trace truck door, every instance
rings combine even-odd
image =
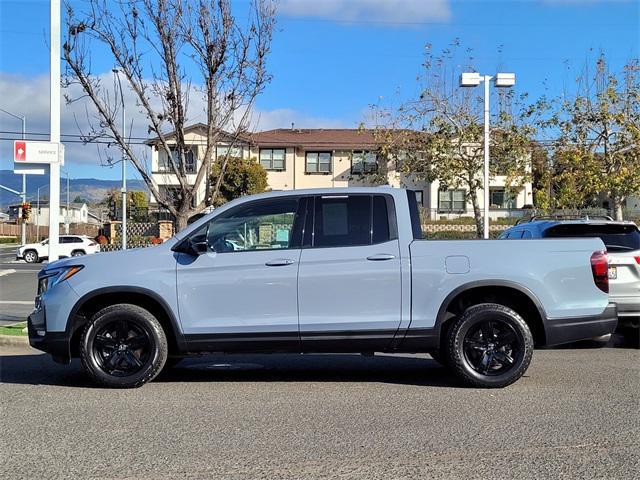
[[[177,289],[180,320],[189,346],[196,350],[224,351],[239,350],[299,351],[297,277],[303,221],[300,212],[304,212],[306,199],[292,196],[285,196],[242,204],[216,216],[192,235],[192,241],[203,246],[207,252],[195,257],[180,253],[177,268]]]
[[[311,208],[313,215],[308,215],[307,229],[312,229],[312,234],[301,254],[298,277],[299,319],[302,351],[351,351],[361,347],[363,351],[384,349],[392,340],[399,326],[401,317],[401,268],[399,244],[393,198],[388,195],[350,194],[316,196]]]

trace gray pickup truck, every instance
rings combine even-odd
[[[352,188],[273,192],[237,199],[205,216],[158,247],[59,260],[40,271],[36,307],[28,322],[30,344],[64,363],[77,356],[91,377],[110,387],[137,387],[154,378],[161,370],[187,356],[211,352],[277,352],[430,353],[466,383],[478,387],[503,387],[519,379],[529,366],[535,345],[553,345],[610,334],[617,324],[616,307],[609,303],[607,258],[600,238],[527,240],[519,242],[423,240],[417,204],[411,191],[388,188]]]

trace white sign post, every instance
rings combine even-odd
[[[60,144],[60,84],[61,80],[60,47],[60,0],[50,0],[50,142]],[[58,259],[59,229],[60,187],[60,162],[50,163],[50,197],[49,220],[49,245],[48,261],[52,262]]]

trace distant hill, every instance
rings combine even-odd
[[[119,189],[121,185],[120,180],[101,180],[93,178],[84,178],[82,179],[70,179],[70,197],[72,201],[79,196],[91,203],[95,203],[104,199],[110,189]],[[27,175],[27,198],[35,202],[37,194],[37,187],[48,184],[49,180],[49,175]],[[22,190],[22,176],[14,174],[12,170],[0,170],[0,184],[17,191]],[[9,204],[13,204],[19,202],[19,197],[0,188],[0,208],[3,212]],[[127,179],[127,186],[128,190],[139,190],[149,192],[143,181],[135,179]],[[66,178],[61,178],[61,198],[66,198]],[[40,190],[42,198],[48,198],[48,187]]]

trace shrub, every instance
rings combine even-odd
[[[109,243],[109,242],[107,237],[103,235],[99,235],[95,240],[100,245],[105,245]]]
[[[161,238],[153,236],[154,237],[150,237],[150,240],[151,244],[156,245],[163,243],[163,241]]]

